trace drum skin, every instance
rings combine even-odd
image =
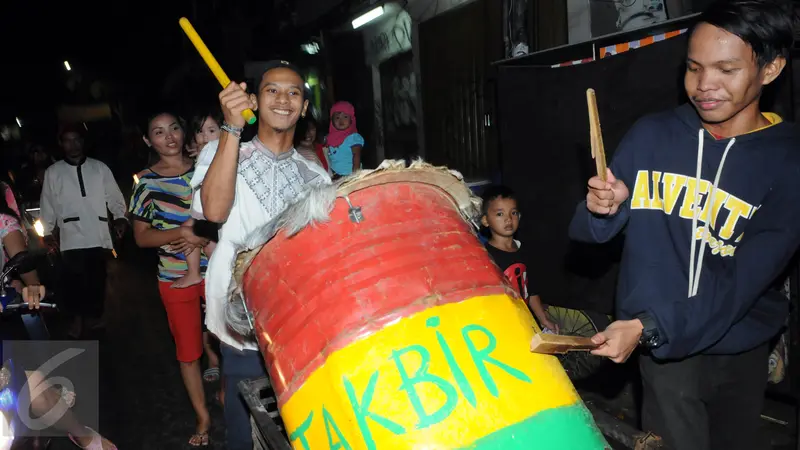
[[[329,222],[308,227],[290,238],[281,232],[263,247],[244,274],[243,291],[255,320],[256,334],[278,398],[281,415],[294,449],[331,449],[494,449],[601,450],[609,447],[556,357],[530,353],[529,344],[538,328],[523,301],[515,296],[449,196],[437,187],[420,183],[389,183],[350,193],[349,201],[363,211],[363,222],[350,221],[346,199],[337,199]]]

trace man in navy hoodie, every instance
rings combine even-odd
[[[643,381],[643,425],[676,449],[759,449],[758,428],[768,372],[768,343],[780,331],[788,315],[789,301],[772,288],[800,244],[800,132],[792,125],[758,108],[762,90],[781,74],[794,41],[791,9],[777,0],[730,0],[716,3],[702,15],[690,36],[684,86],[691,102],[668,112],[643,117],[630,129],[615,153],[605,183],[598,176],[590,179],[586,202],[579,205],[569,229],[574,240],[603,244],[621,232],[626,235],[617,291],[617,321],[592,338],[600,347],[592,353],[623,363],[637,347],[641,347],[640,367]]]

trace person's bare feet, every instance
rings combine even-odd
[[[203,280],[202,276],[198,273],[196,274],[188,273],[188,274],[175,281],[170,287],[177,289],[186,288],[195,285],[200,284]]]

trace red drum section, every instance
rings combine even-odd
[[[337,200],[329,222],[305,229],[289,239],[281,232],[261,249],[244,276],[244,290],[248,305],[254,315],[256,330],[280,404],[284,403],[327,358],[329,354],[398,320],[434,305],[460,301],[476,296],[506,293],[503,276],[494,266],[484,248],[444,191],[430,185],[418,183],[392,183],[360,190],[349,196],[352,206],[362,208],[363,222],[353,223],[348,216],[349,204],[341,198]]]

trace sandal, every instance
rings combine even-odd
[[[210,367],[203,372],[203,379],[208,383],[212,383],[218,381],[220,378],[220,369],[217,367]]]
[[[189,442],[188,442],[190,446],[195,447],[207,447],[209,444],[209,434],[207,430],[206,432],[202,432],[193,434],[190,438]]]
[[[84,427],[92,434],[92,440],[89,445],[84,447],[80,445],[73,435],[69,434],[68,435],[69,438],[77,447],[88,450],[103,450],[103,442],[104,438],[94,430],[88,427]],[[110,444],[112,445],[111,450],[117,450],[117,448],[114,444]]]

